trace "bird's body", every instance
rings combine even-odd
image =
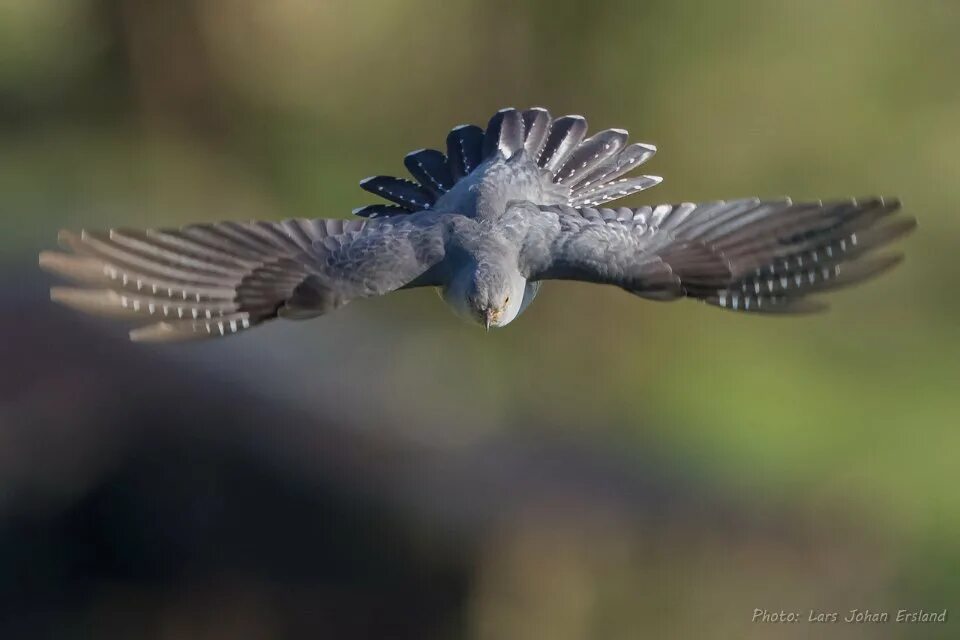
[[[521,271],[519,250],[530,225],[527,217],[508,207],[508,203],[546,200],[561,201],[562,195],[524,151],[508,159],[499,152],[472,171],[472,180],[459,183],[465,188],[453,189],[438,199],[433,211],[447,211],[449,228],[446,251],[451,269],[447,284],[440,290],[441,296],[460,317],[492,327],[504,326],[516,318],[532,301],[540,287],[540,282],[529,282]]]
[[[472,125],[457,126],[447,137],[447,153],[425,149],[407,155],[404,163],[419,183],[379,175],[360,182],[363,188],[396,204],[366,206],[354,212],[367,221],[324,219],[195,225],[176,230],[63,233],[60,239],[74,254],[43,252],[40,265],[85,284],[85,288],[54,288],[52,298],[87,311],[118,312],[155,318],[154,323],[130,333],[137,340],[174,340],[234,333],[276,317],[299,319],[323,315],[352,300],[405,288],[433,286],[457,314],[489,327],[509,324],[532,302],[544,280],[576,280],[615,285],[638,296],[661,301],[689,297],[732,310],[768,313],[796,313],[820,308],[805,296],[867,279],[894,265],[900,257],[869,254],[914,228],[913,218],[893,216],[900,203],[879,198],[807,203],[751,200],[611,209],[601,205],[660,183],[654,176],[622,177],[654,155],[655,147],[639,143],[626,145],[627,132],[613,128],[586,138],[586,121],[579,115],[553,119],[545,109],[503,110],[494,115],[485,131]]]

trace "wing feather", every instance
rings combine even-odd
[[[78,287],[55,287],[50,291],[52,300],[89,313],[135,317],[153,323],[130,332],[133,340],[169,341],[201,337],[217,337],[237,333],[276,317],[303,318],[320,315],[359,297],[381,295],[402,287],[437,284],[428,273],[444,256],[444,232],[435,215],[413,214],[394,221],[379,223],[333,220],[289,220],[282,222],[222,223],[190,226],[177,230],[128,230],[61,232],[60,241],[69,252],[41,252],[40,266],[77,283]]]
[[[729,310],[769,313],[798,313],[816,310],[821,306],[804,297],[869,280],[897,265],[902,256],[874,254],[916,228],[916,219],[898,214],[900,203],[897,199],[870,198],[820,202],[794,203],[788,199],[773,201],[750,199],[699,204],[687,203],[625,210],[588,207],[539,207],[540,211],[554,212],[556,218],[531,217],[531,233],[521,255],[522,266],[532,280],[573,279],[617,285],[640,296],[661,300],[691,297]]]

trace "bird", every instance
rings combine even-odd
[[[876,197],[800,202],[754,198],[632,207],[616,206],[615,201],[658,185],[662,178],[634,173],[656,153],[655,145],[628,141],[628,131],[610,128],[587,137],[588,123],[580,114],[553,118],[546,108],[500,109],[485,126],[459,125],[448,133],[445,150],[422,149],[409,153],[403,161],[413,180],[377,175],[361,181],[360,187],[388,202],[354,209],[355,217],[194,224],[179,228],[60,231],[59,243],[66,251],[43,251],[39,266],[78,285],[52,287],[51,300],[87,312],[130,317],[140,321],[128,334],[133,341],[164,342],[235,335],[274,319],[305,319],[325,315],[355,300],[418,287],[433,287],[456,314],[487,329],[506,327],[528,308],[546,280],[569,280],[614,286],[641,298],[662,302],[688,298],[729,311],[770,315],[806,314],[827,308],[815,295],[871,279],[900,263],[903,254],[876,252],[916,228],[916,219],[902,214],[899,199]]]

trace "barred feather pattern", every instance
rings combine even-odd
[[[499,153],[508,159],[522,152],[543,171],[545,179],[569,189],[567,204],[574,207],[597,206],[634,194],[659,184],[663,180],[656,176],[623,177],[651,158],[657,150],[653,145],[642,143],[627,144],[628,132],[622,129],[608,129],[587,137],[587,121],[580,115],[569,115],[554,119],[546,109],[536,107],[521,111],[513,108],[501,109],[491,118],[485,130],[475,125],[461,125],[451,130],[447,138],[447,154],[431,149],[420,149],[405,156],[404,164],[416,182],[387,176],[372,176],[361,181],[360,187],[389,201],[392,205],[370,205],[353,210],[355,215],[372,218],[394,216],[432,208],[440,198],[487,160]]]
[[[688,203],[630,208],[540,207],[561,215],[561,244],[555,247],[554,265],[537,276],[546,279],[582,279],[617,284],[642,297],[664,301],[687,296],[727,310],[757,313],[804,313],[824,310],[825,304],[807,297],[868,280],[898,265],[902,255],[874,253],[915,229],[916,221],[911,216],[895,215],[901,207],[897,199],[870,198],[824,202],[794,203],[788,199],[773,202],[754,199],[698,204]],[[600,271],[592,260],[597,253],[605,256]],[[586,245],[575,240],[588,237]]]
[[[140,341],[174,341],[236,334],[275,317],[305,318],[320,315],[338,304],[320,284],[311,280],[318,247],[359,233],[367,223],[359,220],[293,219],[282,222],[221,223],[189,226],[172,230],[127,230],[60,232],[60,244],[70,252],[44,251],[40,256],[40,267],[78,283],[79,287],[53,287],[51,299],[80,310],[103,315],[153,320],[151,324],[131,330],[131,338]]]

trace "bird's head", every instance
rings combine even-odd
[[[513,291],[508,278],[501,272],[492,270],[478,269],[475,273],[467,290],[467,302],[472,318],[487,328],[504,326],[510,320],[509,311]]]
[[[467,319],[489,328],[505,326],[518,315],[524,294],[525,280],[518,272],[514,273],[508,270],[493,268],[489,265],[480,264],[462,281],[462,288],[455,284],[445,296],[457,311]]]

